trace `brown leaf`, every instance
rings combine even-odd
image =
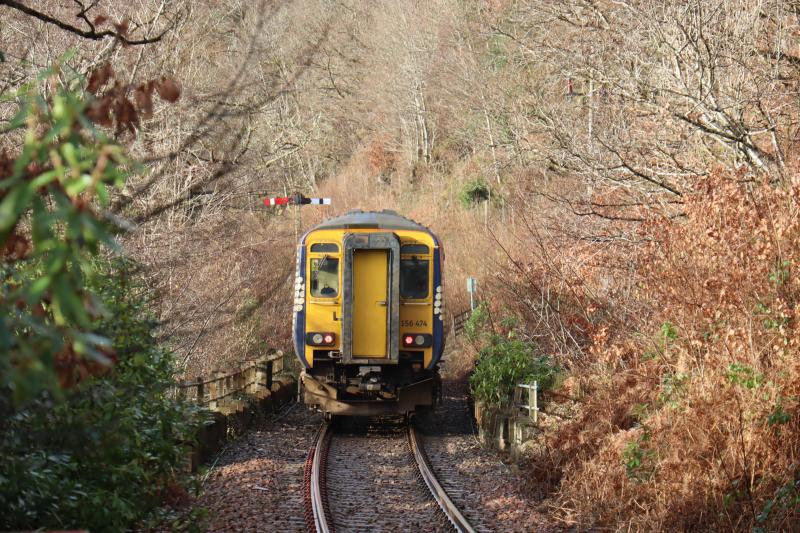
[[[106,62],[101,65],[101,66],[94,69],[90,75],[87,87],[87,91],[95,94],[115,75],[110,63]]]
[[[124,40],[128,40],[129,23],[129,19],[125,18],[122,22],[112,24],[114,25],[115,30],[118,37]]]
[[[94,26],[102,26],[108,19],[108,17],[104,15],[100,15],[96,16],[93,22]]]
[[[25,259],[29,255],[32,250],[31,242],[27,237],[14,230],[6,240],[4,247],[0,251],[0,256],[6,261],[16,261]]]
[[[171,103],[177,101],[181,94],[181,88],[178,82],[174,79],[170,77],[162,76],[155,86],[160,97],[164,100]]]
[[[139,122],[138,114],[133,104],[126,97],[121,97],[116,100],[114,104],[114,112],[117,122],[117,133],[120,133],[124,129],[128,129],[131,133],[135,133],[135,127],[138,126]]]
[[[145,84],[141,84],[134,92],[134,97],[136,105],[140,114],[143,119],[148,119],[152,117],[153,113],[153,107],[152,94],[154,87],[152,83]]]
[[[102,126],[109,127],[114,123],[110,115],[112,104],[112,99],[110,96],[106,96],[101,99],[93,101],[89,106],[86,112],[86,116],[94,123]]]

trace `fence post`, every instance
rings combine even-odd
[[[216,410],[218,406],[218,401],[220,385],[217,379],[217,372],[212,370],[211,374],[211,378],[208,384],[208,396],[209,396],[207,404],[210,410]]]
[[[246,373],[246,384],[247,394],[252,396],[257,392],[256,385],[256,366],[257,364],[255,360],[248,362],[248,365]]]
[[[273,383],[273,361],[268,359],[266,367],[266,385],[267,389],[271,391]]]
[[[199,405],[203,405],[205,393],[204,389],[204,385],[202,376],[196,377],[196,395],[195,400]]]
[[[265,374],[264,370],[265,358],[260,356],[255,362],[254,392],[257,394],[259,393],[265,381]]]
[[[231,400],[231,393],[233,389],[233,376],[228,373],[223,379],[224,383],[224,394],[223,405],[229,405]]]
[[[534,423],[538,423],[538,381],[534,381],[533,386],[533,400],[532,404],[533,410],[533,419]],[[530,400],[529,403],[530,405]]]
[[[178,400],[182,401],[186,399],[186,390],[188,385],[188,381],[182,380],[178,382],[177,396]]]

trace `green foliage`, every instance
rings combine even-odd
[[[637,403],[632,406],[629,412],[631,416],[640,422],[644,421],[649,415],[651,407],[648,403]]]
[[[657,358],[660,355],[664,355],[669,347],[678,337],[678,330],[674,325],[668,322],[664,322],[661,326],[653,341],[654,346],[644,351],[641,357],[642,360],[649,360]]]
[[[775,405],[767,421],[769,426],[779,425],[783,425],[787,423],[791,420],[790,414],[785,411],[782,401],[779,400]]]
[[[464,324],[464,332],[468,340],[473,343],[478,342],[485,333],[486,330],[489,323],[489,312],[485,303],[481,303],[471,312],[469,317]]]
[[[80,88],[81,80],[74,75],[66,84],[59,81],[63,69],[56,66],[12,95],[4,95],[3,100],[14,99],[20,103],[19,111],[2,131],[24,130],[22,149],[14,160],[0,153],[0,246],[13,251],[2,265],[3,288],[0,303],[0,387],[10,387],[17,401],[33,398],[43,389],[59,394],[59,382],[71,382],[72,376],[57,375],[56,362],[80,360],[101,365],[109,365],[109,339],[92,331],[92,322],[104,312],[99,297],[86,288],[97,275],[91,259],[100,253],[102,246],[115,248],[111,227],[100,211],[109,205],[111,189],[124,185],[131,164],[120,146],[109,139],[87,119],[85,113],[91,99]],[[62,373],[70,374],[75,367],[67,366]]]
[[[761,511],[756,518],[756,523],[760,525],[752,530],[755,532],[764,532],[772,529],[763,529],[764,526],[770,523],[772,517],[776,524],[781,522],[775,515],[781,515],[786,516],[795,513],[800,504],[800,479],[795,479],[789,481],[780,487],[776,492],[774,496],[765,503]]]
[[[731,384],[744,386],[746,388],[751,390],[760,387],[764,380],[764,375],[756,372],[753,368],[741,363],[733,363],[728,366],[727,379]]]
[[[655,471],[655,460],[657,456],[655,452],[647,448],[650,438],[649,430],[645,428],[642,434],[635,440],[628,443],[623,452],[623,460],[628,478],[637,481],[645,481],[651,479]]]
[[[552,388],[557,378],[558,368],[547,356],[537,355],[535,345],[531,342],[494,336],[488,345],[481,350],[475,369],[470,379],[471,390],[476,399],[490,405],[507,406],[511,403],[517,383],[538,381],[540,391]]]
[[[461,191],[459,194],[459,200],[465,208],[469,208],[479,203],[484,202],[489,200],[491,195],[490,189],[488,183],[481,177],[477,177],[464,183]]]
[[[673,373],[667,373],[661,377],[661,392],[659,393],[658,400],[661,405],[665,405],[673,409],[678,408],[682,399],[686,396],[689,377],[685,374],[677,372]]]
[[[661,336],[665,344],[671,341],[676,340],[678,336],[678,332],[676,327],[668,322],[662,324],[660,330]]]
[[[91,278],[90,288],[108,313],[89,324],[95,333],[109,340],[118,360],[112,371],[101,377],[88,377],[64,394],[64,401],[54,401],[51,395],[43,394],[21,407],[12,406],[7,395],[0,398],[0,455],[0,530],[28,530],[43,527],[56,529],[77,528],[99,531],[124,531],[143,519],[169,495],[182,491],[179,469],[185,458],[187,443],[193,440],[201,415],[195,406],[178,401],[171,392],[174,381],[174,359],[171,353],[158,346],[151,334],[153,324],[145,309],[147,289],[135,275],[135,265],[121,260],[93,262],[92,268],[100,275]],[[25,264],[25,270],[32,279],[39,274],[42,260]]]
[[[240,324],[245,322],[252,317],[254,313],[258,310],[262,303],[256,299],[251,297],[247,297],[237,310],[234,319],[237,324]]]
[[[791,261],[781,261],[776,266],[774,270],[769,275],[769,280],[776,288],[786,284],[789,279],[791,272]]]

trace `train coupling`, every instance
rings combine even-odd
[[[381,367],[379,366],[359,366],[359,377],[361,378],[359,384],[359,390],[362,392],[380,392],[382,388]]]

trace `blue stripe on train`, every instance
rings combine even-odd
[[[428,368],[432,370],[441,358],[444,348],[444,339],[443,314],[433,314],[433,346],[431,363]],[[442,285],[442,278],[440,252],[442,248],[438,247],[434,250],[434,275],[433,284],[434,290]],[[445,296],[442,291],[442,298]]]
[[[296,355],[306,369],[311,368],[305,358],[305,318],[306,304],[304,295],[305,291],[303,291],[303,305],[301,311],[294,311],[293,328],[293,335],[294,347]],[[294,301],[297,296],[296,290],[298,277],[300,278],[300,282],[304,287],[305,281],[305,235],[298,246],[298,255],[296,267],[295,290],[293,293],[293,306],[297,305]]]

